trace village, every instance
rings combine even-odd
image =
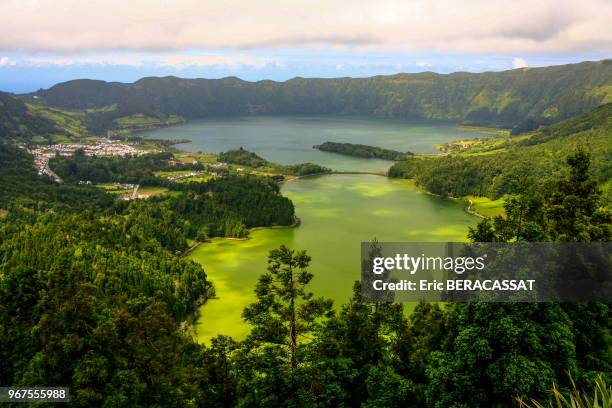
[[[34,157],[34,163],[39,175],[46,175],[52,177],[57,183],[63,183],[62,179],[49,167],[49,159],[57,155],[68,156],[74,154],[77,150],[81,150],[85,155],[90,156],[98,155],[101,156],[114,156],[141,155],[148,152],[137,149],[130,145],[107,139],[102,141],[91,144],[57,144],[38,147],[29,151]]]
[[[78,151],[87,156],[139,156],[151,152],[144,150],[138,149],[131,145],[118,141],[106,139],[98,142],[87,144],[67,143],[39,146],[29,151],[34,157],[34,165],[40,175],[50,176],[57,183],[63,183],[62,178],[52,170],[49,164],[50,159],[57,155],[64,156],[74,155]],[[205,154],[204,168],[200,170],[174,170],[157,172],[156,176],[161,177],[173,182],[201,182],[225,174],[229,171],[240,173],[247,171],[245,168],[231,165],[225,162],[217,162],[215,155]],[[165,193],[167,189],[158,187],[144,187],[137,184],[123,183],[101,183],[96,186],[104,189],[110,193],[117,194],[118,200],[127,201],[138,199],[146,199],[154,195]],[[185,163],[197,164],[201,160],[202,153],[195,157],[191,154],[182,160],[172,159],[167,162],[171,167],[179,166]],[[78,184],[93,184],[88,180],[80,180]],[[253,170],[252,174],[260,174]]]

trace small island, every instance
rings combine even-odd
[[[329,141],[322,144],[313,146],[313,148],[323,151],[335,153],[349,156],[367,158],[375,158],[393,161],[399,161],[406,160],[414,154],[410,152],[403,152],[379,147],[360,144],[347,143],[329,142]]]

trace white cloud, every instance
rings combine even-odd
[[[382,49],[431,50],[447,52],[487,53],[574,52],[612,52],[612,2],[608,0],[518,0],[473,0],[460,2],[455,0],[365,0],[361,1],[347,0],[207,0],[108,0],[95,2],[78,0],[2,0],[0,4],[0,15],[4,17],[0,29],[0,50],[40,52],[72,52],[116,50],[143,51],[213,49],[293,48],[309,46],[360,47]]]
[[[523,68],[528,67],[528,64],[526,60],[522,58],[516,57],[515,57],[512,62],[513,68]]]
[[[241,66],[261,67],[273,62],[271,59],[254,57],[246,55],[193,55],[173,54],[160,57],[150,57],[154,62],[160,66],[179,68],[186,67],[220,66],[228,68],[237,68]]]
[[[430,62],[424,61],[420,61],[415,63],[416,66],[422,68],[427,68],[432,67],[432,64]]]
[[[237,54],[233,55],[194,55],[171,53],[143,53],[118,54],[107,53],[83,54],[73,53],[69,54],[55,54],[42,56],[38,55],[28,55],[14,60],[7,57],[0,57],[0,65],[15,65],[36,67],[53,66],[61,66],[66,67],[84,65],[104,66],[109,65],[120,65],[138,68],[145,67],[159,67],[179,69],[198,67],[217,67],[231,70],[246,66],[253,68],[259,68],[277,63],[274,59]]]
[[[0,56],[0,67],[7,66],[13,66],[17,65],[17,61],[5,56]]]

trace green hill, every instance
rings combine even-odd
[[[486,196],[495,199],[507,194],[516,193],[525,185],[535,185],[553,174],[563,172],[565,159],[580,145],[590,152],[593,173],[600,183],[609,185],[612,175],[612,104],[607,104],[594,110],[547,127],[527,135],[516,137],[481,139],[469,143],[463,142],[454,143],[447,147],[448,155],[432,156],[416,155],[404,161],[394,164],[388,173],[391,177],[413,178],[417,184],[436,194],[455,196],[465,196],[469,195]]]
[[[8,139],[29,140],[36,135],[45,135],[57,132],[54,122],[32,113],[25,103],[9,94],[0,92],[0,139]]]
[[[362,115],[401,118],[422,118],[461,121],[469,123],[514,127],[519,131],[531,130],[542,124],[554,123],[612,101],[612,60],[539,68],[524,68],[501,72],[437,74],[431,72],[362,78],[309,79],[296,78],[283,82],[265,81],[249,82],[233,77],[218,79],[183,79],[175,77],[144,78],[132,84],[87,80],[75,80],[55,85],[49,89],[22,96],[25,100],[43,102],[51,106],[68,109],[94,109],[90,116],[89,127],[98,132],[115,127],[117,119],[138,115],[164,122],[170,118],[194,119],[214,116],[268,114]]]

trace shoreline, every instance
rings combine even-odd
[[[426,190],[421,190],[426,194],[437,197],[441,199],[449,199],[453,201],[463,201],[466,206],[464,206],[464,211],[468,214],[479,218],[484,219],[490,218],[482,214],[479,213],[473,209],[473,201],[464,197],[460,197],[448,196],[444,197],[440,194],[436,194]]]
[[[248,236],[246,237],[213,237],[206,241],[198,241],[191,245],[188,249],[184,251],[181,257],[184,257],[188,255],[196,249],[202,244],[216,240],[242,241],[246,241],[252,238]],[[273,229],[287,229],[296,228],[301,225],[301,219],[296,216],[292,224],[288,225],[281,225],[265,226],[253,227],[248,229],[249,233],[260,230]]]
[[[293,178],[284,180],[278,183],[281,184],[300,179],[311,177],[341,174],[356,174],[381,176],[389,179],[400,180],[407,180],[411,181],[415,189],[423,193],[443,199],[449,199],[455,201],[462,201],[465,203],[464,210],[467,214],[483,219],[490,218],[485,215],[480,213],[473,209],[473,200],[463,197],[448,196],[444,197],[419,187],[415,184],[413,179],[396,178],[387,176],[387,174],[382,172],[372,172],[350,171],[331,171],[331,172],[312,174],[294,177]],[[271,227],[256,227],[260,229]]]
[[[412,179],[395,178],[389,177],[385,173],[371,172],[347,171],[334,171],[330,172],[299,176],[289,179],[280,181],[279,184],[305,178],[320,176],[328,176],[336,174],[360,174],[380,176],[392,180],[405,180],[410,182],[415,189],[419,192],[442,199],[449,199],[453,201],[464,201],[464,206],[463,210],[469,215],[482,219],[488,219],[489,217],[479,213],[473,209],[473,201],[468,198],[448,196],[444,197],[438,194],[433,193],[417,186]],[[241,238],[233,237],[214,237],[207,241],[193,243],[181,256],[183,257],[188,255],[202,244],[215,240],[246,241],[253,238],[249,236]],[[251,232],[268,229],[283,229],[296,228],[301,225],[301,219],[295,215],[295,219],[292,224],[284,226],[283,225],[263,226],[249,228],[248,231]]]
[[[486,216],[483,214],[478,213],[477,211],[473,209],[473,202],[471,199],[467,199],[468,205],[465,209],[465,210],[468,214],[473,215],[482,219],[487,219],[491,217]]]
[[[321,176],[326,176],[338,174],[354,174],[373,175],[387,177],[385,172],[372,172],[350,171],[331,171],[327,172],[310,174],[299,176],[297,176],[280,181],[279,184],[284,184],[282,183],[290,182],[295,180],[314,177]]]

